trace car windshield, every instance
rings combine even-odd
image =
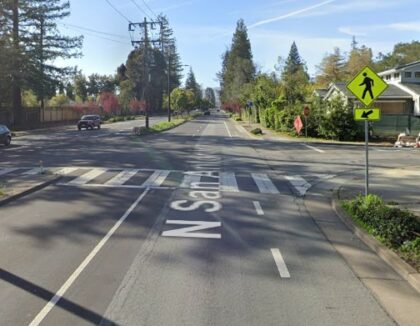
[[[84,116],[80,119],[83,120],[95,120],[96,118],[96,116]]]

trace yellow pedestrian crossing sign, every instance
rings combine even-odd
[[[354,117],[356,121],[377,121],[381,119],[381,110],[378,108],[356,108],[354,111]]]
[[[361,103],[368,107],[388,88],[388,84],[378,75],[369,67],[366,67],[356,75],[347,85],[347,89],[356,96]]]

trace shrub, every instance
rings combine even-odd
[[[412,241],[416,239],[416,234],[420,234],[420,224],[415,215],[405,210],[386,206],[383,200],[378,196],[369,194],[367,197],[359,196],[353,200],[345,202],[343,206],[347,212],[367,227],[368,231],[379,238],[385,243],[390,245],[392,247],[397,248],[407,241]]]
[[[250,132],[255,135],[262,135],[263,133],[261,129],[262,128],[255,128],[254,130],[253,128]]]

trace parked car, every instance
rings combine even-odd
[[[204,115],[210,115],[210,111],[209,110],[205,110],[207,111],[204,111]]]
[[[99,115],[85,115],[78,121],[77,126],[78,130],[80,130],[83,128],[90,129],[94,129],[95,127],[98,129],[102,128],[101,127],[101,119]]]
[[[12,138],[12,135],[9,129],[4,125],[0,125],[0,143],[4,144],[5,146],[9,146],[11,142]]]

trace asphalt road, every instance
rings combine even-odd
[[[64,175],[59,183],[0,208],[0,325],[86,325],[90,324],[117,325],[395,325],[393,321],[322,233],[303,205],[301,198],[314,184],[363,168],[363,151],[360,147],[323,145],[308,147],[304,144],[250,139],[243,131],[219,113],[192,121],[165,133],[137,138],[129,135],[130,123],[82,133],[70,129],[21,137],[12,149],[0,149],[0,168],[16,168],[0,178],[35,172],[40,160],[47,169]],[[372,166],[416,165],[420,156],[417,151],[375,150],[371,152]]]

